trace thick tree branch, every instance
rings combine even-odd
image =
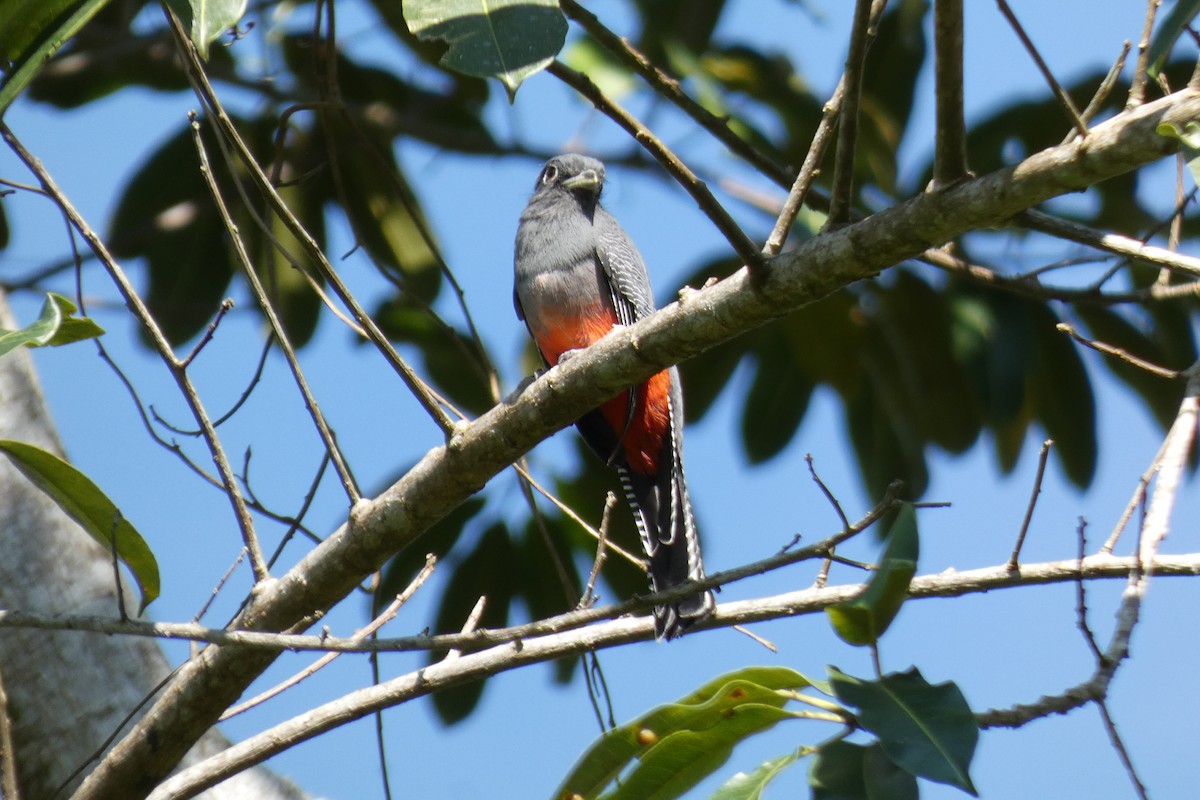
[[[448,443],[430,450],[408,474],[377,498],[355,504],[349,521],[284,576],[261,585],[235,625],[252,630],[301,630],[357,586],[362,579],[541,440],[623,389],[671,365],[974,229],[1001,225],[1018,213],[1055,196],[1076,191],[1174,152],[1176,143],[1154,131],[1164,121],[1182,127],[1200,116],[1200,90],[1186,89],[1107,121],[1069,144],[1048,149],[1012,166],[939,192],[919,196],[859,222],[827,232],[770,261],[752,277],[747,269],[685,298],[636,325],[615,330],[591,348],[546,374],[472,423],[461,425]],[[183,667],[152,709],[95,770],[75,797],[116,799],[146,796],[165,777],[192,743],[273,659],[273,654],[240,647],[211,647]]]

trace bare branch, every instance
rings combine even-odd
[[[1046,81],[1070,119],[1080,137],[1087,137],[1088,129],[1070,97],[1065,92],[1052,73],[1031,40],[1005,0],[996,0],[1002,13],[1006,18],[1043,75]]]
[[[827,225],[835,227],[849,223],[851,219],[851,202],[862,77],[869,43],[875,34],[871,24],[871,0],[856,0],[849,47],[843,76],[844,94],[840,113],[829,214]]]
[[[966,149],[966,130],[963,106],[963,0],[936,0],[934,10],[934,28],[936,55],[935,74],[937,106],[936,111],[936,140],[933,187],[935,191],[965,178],[970,174]]]

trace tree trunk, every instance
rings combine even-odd
[[[8,703],[6,710],[11,720],[19,790],[25,800],[51,797],[66,782],[73,790],[91,767],[93,755],[171,670],[161,648],[151,639],[79,632],[9,629],[0,631],[0,673]],[[0,458],[0,607],[46,615],[65,614],[118,615],[111,557],[51,500],[24,477],[6,458]],[[20,348],[0,358],[0,438],[20,440],[62,455],[27,349]],[[298,787],[260,768],[240,775],[203,795],[211,800],[241,798],[305,798]],[[190,752],[184,764],[225,748],[227,742],[213,729]],[[15,329],[4,295],[0,292],[0,328]],[[137,601],[126,580],[126,609],[137,609]]]

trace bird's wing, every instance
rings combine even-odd
[[[619,325],[629,325],[652,314],[655,308],[647,271],[641,256],[625,232],[611,215],[601,207],[596,210],[596,254],[609,283],[610,292]]]

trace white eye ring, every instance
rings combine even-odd
[[[558,168],[554,165],[547,165],[544,170],[541,179],[543,184],[548,184],[553,182],[558,176]]]

